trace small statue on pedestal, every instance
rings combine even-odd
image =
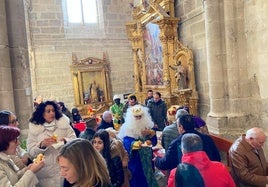
[[[185,89],[187,88],[187,84],[188,76],[187,69],[182,65],[181,61],[178,61],[176,66],[169,66],[172,70],[176,70],[177,72],[175,74],[176,81],[178,85],[178,89],[180,90]]]

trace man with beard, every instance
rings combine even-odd
[[[130,181],[130,187],[154,187],[158,186],[158,185],[154,176],[154,171],[152,163],[152,146],[156,145],[157,139],[155,131],[152,129],[154,125],[147,108],[141,105],[135,105],[127,110],[125,122],[121,128],[118,135],[123,141],[124,146],[128,153],[130,159],[129,160],[128,167],[132,174],[132,177]]]

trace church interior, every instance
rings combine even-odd
[[[268,39],[268,0],[251,0],[247,1],[235,0],[231,1],[199,0],[97,0],[95,6],[96,10],[94,19],[89,21],[84,19],[79,22],[72,22],[67,0],[1,0],[0,5],[0,52],[1,62],[0,77],[1,81],[0,98],[0,109],[14,111],[20,120],[22,132],[27,136],[28,121],[33,111],[33,100],[39,96],[49,100],[63,101],[68,108],[78,107],[85,116],[84,111],[89,105],[99,112],[112,104],[112,99],[115,94],[125,97],[133,92],[137,97],[139,102],[143,102],[149,89],[160,92],[167,105],[188,105],[191,113],[204,119],[211,133],[233,140],[250,128],[255,126],[263,128],[268,133],[268,90],[266,70],[268,70],[268,47],[266,43]],[[267,143],[263,146],[267,153],[268,147]]]

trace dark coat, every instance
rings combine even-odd
[[[106,129],[112,127],[114,130],[114,126],[113,122],[109,123],[108,123],[102,119],[101,123],[100,124],[97,128],[97,130],[102,129]]]
[[[73,123],[79,123],[82,119],[81,115],[80,114],[76,114],[74,115],[73,116]]]
[[[167,121],[167,107],[165,102],[161,99],[157,102],[152,101],[154,100],[149,100],[147,107],[149,108],[149,112],[151,116],[154,123],[158,125],[158,130],[162,131],[166,125]]]
[[[88,127],[84,130],[86,131],[81,132],[79,136],[79,138],[87,139],[87,140],[91,141],[92,140],[94,135],[96,131],[93,129]]]
[[[203,142],[203,149],[207,154],[211,161],[221,161],[220,155],[218,150],[214,142],[210,136],[203,134],[202,134],[195,130],[192,130],[185,132],[177,137],[176,139],[171,142],[165,155],[163,158],[157,157],[155,161],[155,166],[160,169],[163,170],[170,170],[176,167],[180,163],[181,163],[182,154],[180,146],[181,146],[181,140],[183,135],[187,133],[193,133],[199,135]]]

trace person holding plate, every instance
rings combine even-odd
[[[120,129],[118,136],[120,138],[123,140],[123,144],[125,148],[128,153],[129,157],[128,167],[132,174],[132,177],[130,181],[130,187],[157,187],[158,185],[156,180],[154,176],[154,167],[152,163],[152,146],[155,146],[157,143],[157,139],[156,135],[155,130],[152,129],[154,124],[149,113],[147,108],[139,104],[128,109],[126,115],[125,122]]]

